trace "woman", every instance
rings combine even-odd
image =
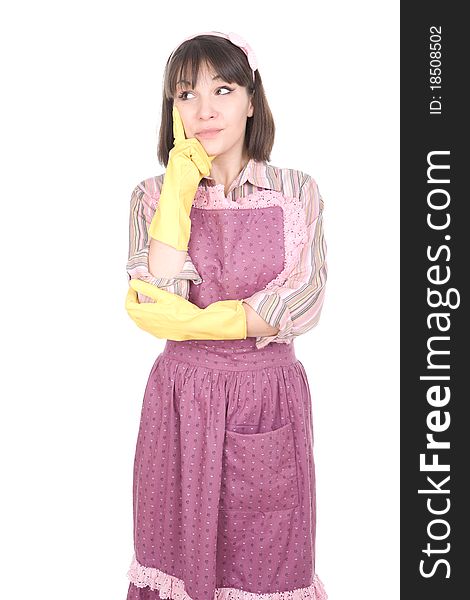
[[[128,270],[131,279],[125,309],[140,328],[168,341],[151,370],[144,396],[134,464],[134,555],[129,572],[128,600],[155,600],[162,598],[193,600],[271,598],[278,600],[328,598],[315,569],[315,484],[311,398],[305,369],[295,355],[293,340],[317,325],[324,297],[327,269],[322,220],[323,202],[314,178],[300,171],[268,164],[274,140],[274,125],[252,48],[238,35],[211,32],[186,38],[172,53],[166,65],[158,158],[166,167],[166,173],[143,181],[132,192]]]

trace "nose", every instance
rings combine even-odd
[[[217,117],[218,113],[214,104],[214,98],[210,96],[201,96],[199,102],[197,114],[198,118],[205,121],[205,120],[214,119]]]

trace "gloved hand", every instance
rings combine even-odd
[[[125,306],[129,315],[140,328],[159,338],[178,341],[193,339],[215,340],[230,339],[247,339],[247,328],[245,311],[242,305],[242,300],[227,300],[215,302],[202,309],[178,295],[166,291],[146,282],[136,279],[130,279]],[[138,303],[137,291],[154,299],[155,303]]]
[[[182,121],[177,107],[173,104],[173,123],[174,145],[169,154],[169,158],[157,207],[149,228],[149,236],[180,250],[188,250],[188,243],[190,235],[191,223],[189,216],[196,191],[203,176],[208,176],[211,169],[211,163],[215,156],[209,157],[201,143],[195,138],[186,138]]]

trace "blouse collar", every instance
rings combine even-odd
[[[258,187],[279,191],[282,191],[282,186],[277,169],[265,161],[258,161],[252,158],[251,158],[230,186],[230,191],[241,186],[247,181]],[[203,179],[211,182],[211,186],[215,185],[213,177],[203,177]]]

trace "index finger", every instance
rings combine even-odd
[[[173,118],[173,128],[174,142],[175,144],[182,141],[186,139],[183,123],[177,107],[173,104],[173,112],[172,110]]]

